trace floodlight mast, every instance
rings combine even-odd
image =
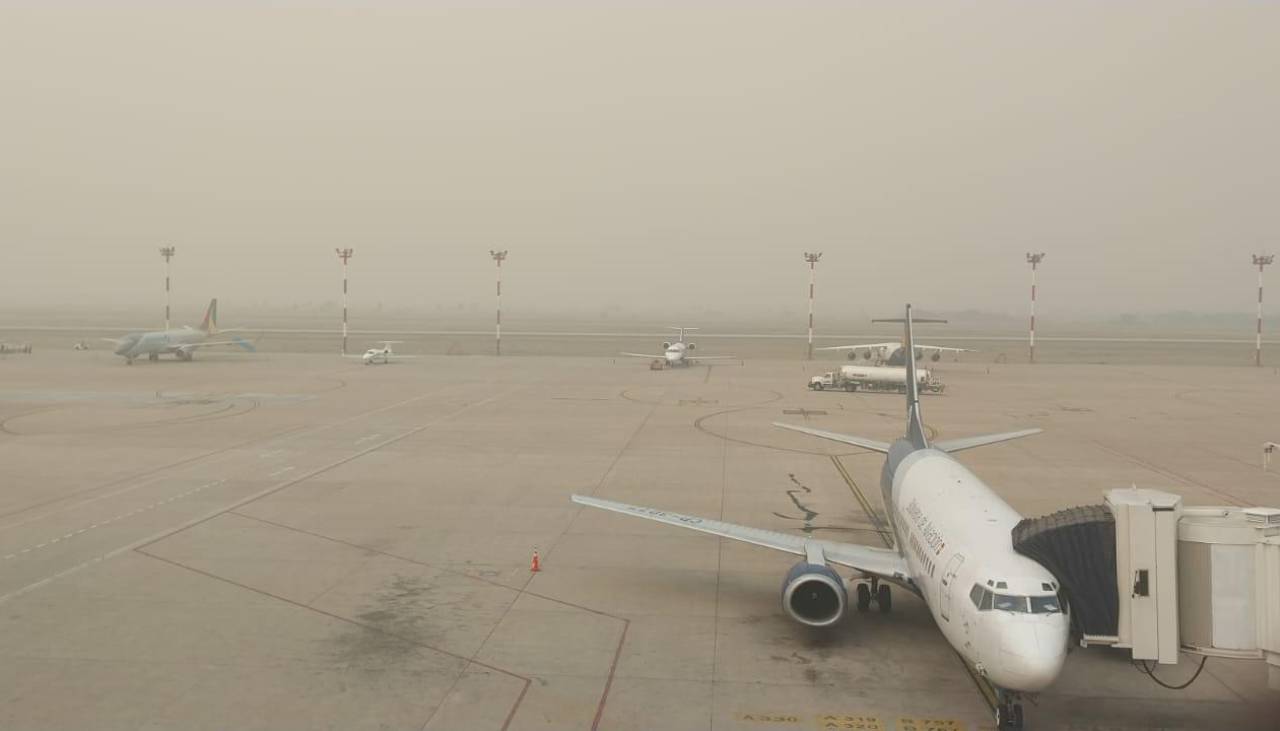
[[[345,357],[348,351],[347,349],[348,343],[348,261],[353,255],[353,248],[335,248],[335,252],[342,261],[343,271],[343,308],[342,331],[342,353]]]
[[[1038,265],[1045,257],[1045,253],[1034,253],[1027,252],[1025,261],[1031,265],[1031,281],[1029,343],[1029,363],[1035,363],[1035,316],[1036,294],[1037,290],[1036,283],[1036,273]]]
[[[489,252],[496,264],[496,311],[495,334],[495,352],[497,356],[501,356],[501,301],[502,303],[501,278],[502,264],[508,254],[507,250],[498,251],[490,250]]]
[[[172,246],[168,246],[159,248],[160,255],[165,259],[165,330],[170,329],[170,261],[175,253],[176,247]]]
[[[1263,272],[1265,267],[1272,264],[1275,258],[1273,254],[1262,255],[1256,254],[1251,256],[1253,263],[1258,269],[1257,319],[1255,341],[1255,366],[1260,367],[1262,363],[1261,353],[1263,313]]]
[[[813,360],[814,317],[815,279],[815,270],[816,264],[822,256],[822,252],[804,252],[805,261],[808,262],[810,271],[808,313],[808,339],[807,360]]]

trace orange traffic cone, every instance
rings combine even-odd
[[[535,573],[540,571],[540,560],[538,550],[534,549],[530,567],[530,571]]]

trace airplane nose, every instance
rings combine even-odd
[[[135,337],[126,337],[118,341],[118,345],[114,352],[117,355],[124,356],[128,354],[136,344],[139,338]]]
[[[999,676],[992,679],[1000,686],[1008,689],[1032,692],[1042,690],[1052,684],[1059,674],[1064,663],[1067,639],[1067,626],[1065,622],[1048,623],[1040,621],[1017,621],[1004,628],[1001,634],[999,669]]]

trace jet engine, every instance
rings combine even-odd
[[[696,347],[695,343],[689,342],[691,343],[687,343],[687,349],[691,351],[695,349]]]
[[[931,360],[934,362],[938,362],[941,357],[940,351],[934,351],[931,356]]]
[[[845,615],[848,603],[848,594],[844,583],[840,576],[828,566],[801,561],[791,568],[787,574],[782,587],[782,603],[784,611],[797,622],[812,627],[826,627],[835,624]]]
[[[663,342],[662,347],[664,351],[670,349],[672,343],[668,342]]]

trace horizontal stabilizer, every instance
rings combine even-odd
[[[931,444],[933,448],[950,453],[1012,440],[1040,433],[1043,429],[1033,428],[1024,430],[1002,433],[976,436],[947,440],[936,441]]]
[[[803,433],[822,438],[864,448],[873,451],[887,454],[891,445],[887,443],[856,436],[821,430],[777,422],[772,425],[785,429]]]

